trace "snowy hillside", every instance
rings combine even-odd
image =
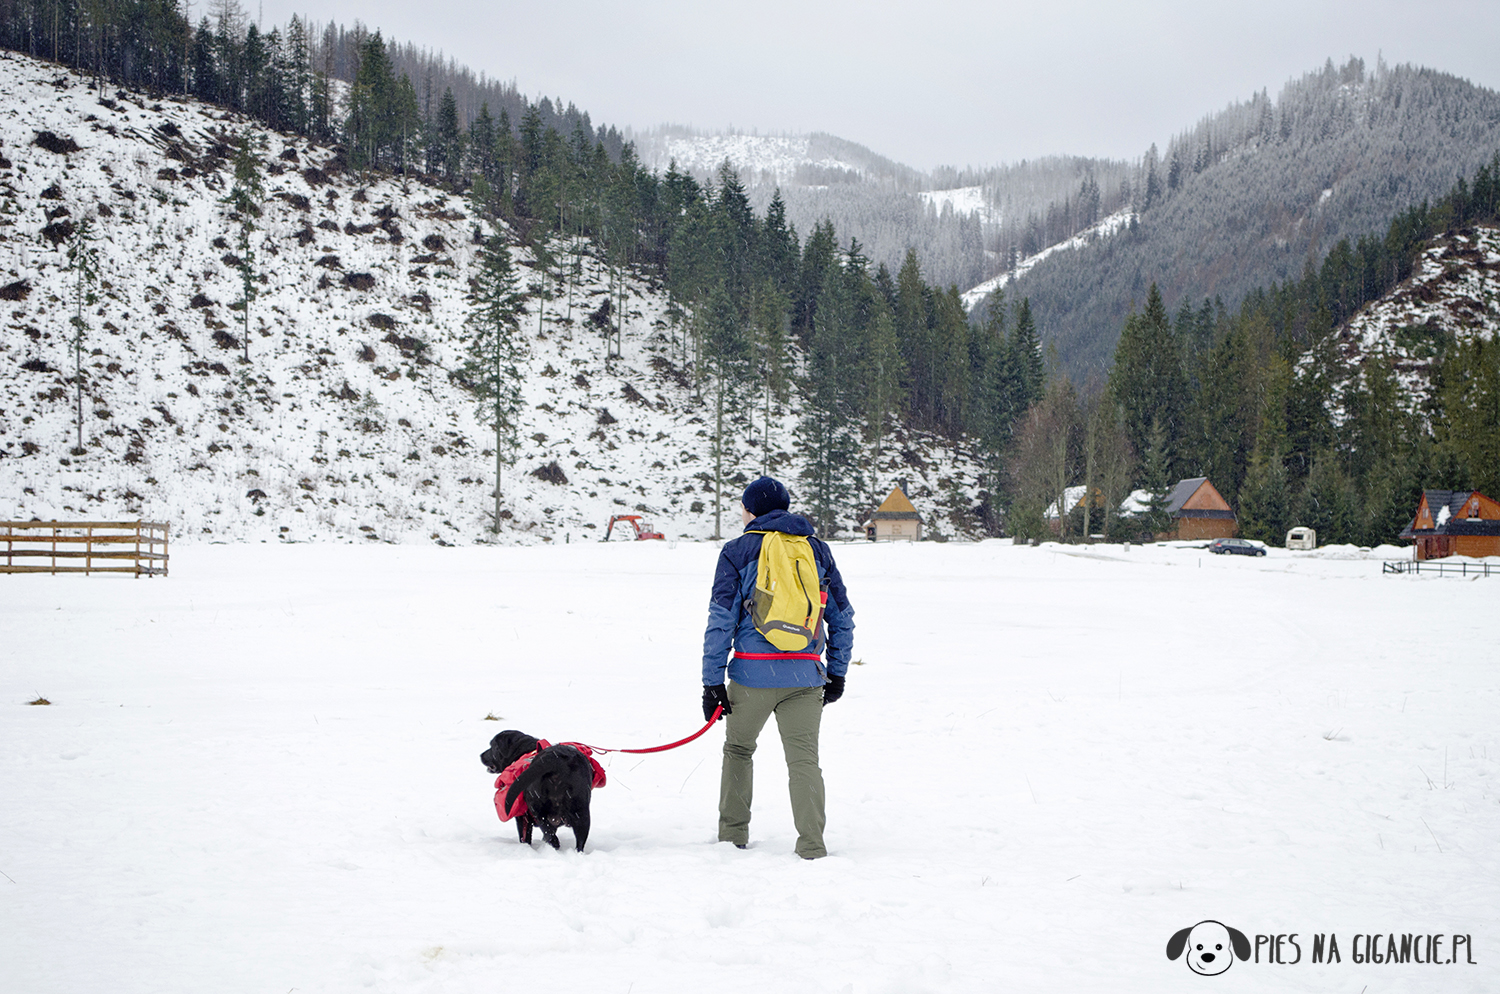
[[[1368,358],[1379,357],[1389,362],[1412,410],[1421,410],[1430,396],[1434,365],[1444,342],[1475,337],[1493,339],[1500,330],[1500,229],[1476,226],[1434,240],[1422,253],[1414,275],[1386,296],[1364,307],[1340,330],[1333,343],[1338,373],[1334,401],[1360,382],[1360,366]],[[1303,359],[1302,369],[1311,368],[1312,357]]]
[[[788,184],[797,179],[799,172],[810,168],[847,171],[857,175],[862,172],[858,166],[833,156],[817,156],[812,153],[810,136],[766,136],[735,133],[704,135],[669,133],[647,143],[643,160],[652,167],[664,171],[671,162],[676,162],[679,170],[706,177],[714,177],[721,164],[727,161],[746,178],[758,182]]]
[[[644,164],[663,173],[674,160],[680,170],[704,179],[715,179],[721,164],[728,161],[748,187],[825,187],[831,184],[866,183],[875,188],[897,187],[911,192],[930,184],[929,178],[913,168],[896,163],[859,144],[825,133],[766,135],[730,130],[710,133],[682,127],[668,126],[630,135]]]
[[[0,518],[159,519],[172,522],[174,538],[213,540],[328,539],[463,543],[486,538],[495,483],[492,435],[476,420],[474,398],[449,377],[462,361],[463,299],[475,253],[476,222],[464,200],[418,183],[345,173],[331,150],[273,133],[265,144],[266,209],[256,236],[262,284],[251,310],[248,364],[242,358],[235,230],[221,201],[231,180],[227,159],[243,123],[213,107],[110,90],[102,96],[59,67],[18,56],[0,57],[0,85],[7,94],[0,138]],[[708,431],[683,371],[682,336],[668,318],[665,294],[637,278],[628,279],[622,356],[609,361],[591,317],[609,296],[610,280],[601,262],[585,255],[582,280],[525,318],[531,339],[521,451],[504,479],[503,541],[577,541],[601,536],[610,513],[643,512],[670,537],[704,538],[714,530]],[[975,468],[918,437],[889,451],[869,497],[872,506],[898,474],[912,478],[912,498],[940,533],[954,532],[953,516],[974,504]],[[83,454],[76,453],[68,234],[86,215],[96,219],[102,272],[98,303],[86,310]],[[735,424],[745,443],[732,447],[733,481],[754,476],[765,463],[759,417]],[[779,416],[771,433],[776,472],[795,478],[794,410]],[[527,251],[515,250],[524,280],[539,282]],[[737,492],[729,486],[724,505],[732,526]]]
[[[1129,210],[1122,210],[1105,218],[1098,223],[1070,238],[1045,248],[1038,252],[1021,260],[1016,267],[975,286],[961,295],[965,307],[971,310],[980,302],[990,295],[1031,270],[1034,266],[1057,253],[1076,250],[1092,243],[1097,240],[1110,237],[1127,228],[1135,214]]]
[[[1000,212],[991,206],[985,197],[982,186],[967,186],[958,188],[920,191],[919,196],[924,202],[939,212],[950,210],[956,214],[979,215],[983,221],[999,223]]]

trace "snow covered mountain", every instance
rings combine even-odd
[[[897,271],[909,249],[916,250],[929,283],[970,287],[989,275],[995,266],[986,256],[982,216],[967,210],[944,212],[942,200],[932,200],[932,190],[956,185],[888,159],[863,146],[829,134],[764,135],[735,132],[703,133],[681,127],[669,126],[627,136],[635,141],[643,164],[663,172],[672,164],[701,180],[717,184],[719,167],[727,161],[737,174],[756,210],[763,211],[779,190],[789,222],[804,239],[816,225],[831,220],[842,247],[857,239],[866,258]]]
[[[720,165],[727,161],[736,169],[747,186],[824,186],[853,182],[866,182],[913,192],[931,185],[931,180],[921,172],[888,159],[859,144],[824,133],[792,135],[764,135],[731,131],[704,133],[686,128],[668,126],[628,136],[635,141],[642,160],[647,166],[664,172],[673,161],[680,170],[704,179],[715,178]]]
[[[1264,92],[1233,104],[1170,140],[1159,156],[1154,145],[1129,177],[1132,206],[1141,216],[1128,245],[1102,241],[1075,252],[1057,252],[1016,281],[1009,294],[1029,297],[1044,341],[1056,347],[1064,369],[1080,381],[1109,367],[1126,316],[1156,282],[1170,312],[1220,297],[1232,312],[1252,290],[1298,279],[1309,262],[1316,267],[1341,240],[1384,236],[1393,216],[1410,207],[1446,196],[1458,177],[1472,177],[1500,149],[1500,94],[1453,75],[1414,65],[1368,67],[1353,57],[1341,68],[1332,64],[1288,82],[1274,99]]]
[[[0,132],[0,518],[166,519],[179,539],[469,543],[488,540],[495,485],[493,435],[477,421],[474,398],[449,375],[462,364],[464,301],[480,226],[463,199],[416,182],[347,173],[331,149],[277,134],[267,136],[262,164],[267,195],[256,250],[263,281],[250,313],[249,362],[243,360],[233,228],[222,200],[232,180],[228,159],[245,122],[208,105],[112,90],[100,95],[82,77],[25,56],[0,57],[0,83],[9,97]],[[503,480],[502,542],[565,542],[600,538],[611,513],[643,513],[671,538],[707,539],[715,527],[709,431],[684,369],[682,333],[669,317],[666,296],[641,277],[627,277],[621,355],[611,360],[588,318],[609,296],[605,264],[585,253],[579,285],[529,312],[523,445]],[[938,534],[960,531],[976,499],[978,472],[971,462],[927,438],[905,437],[890,447],[868,494],[872,506],[899,474],[911,479],[911,497]],[[102,271],[97,302],[84,309],[82,452],[76,451],[73,345],[74,285],[67,258],[68,237],[85,217],[94,218]],[[726,534],[737,527],[737,486],[766,466],[759,416],[739,415],[724,506]],[[770,465],[788,480],[796,477],[795,408],[772,419]],[[524,278],[539,281],[530,251],[514,247]]]

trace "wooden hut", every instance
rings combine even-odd
[[[1158,537],[1167,540],[1206,540],[1233,537],[1237,534],[1237,523],[1234,512],[1217,490],[1205,477],[1181,480],[1170,495],[1166,509],[1172,520],[1172,529]]]
[[[1426,560],[1458,555],[1475,557],[1500,556],[1500,503],[1476,491],[1426,490],[1422,495],[1412,522],[1400,533],[1400,537],[1415,542],[1415,559]]]
[[[904,481],[896,486],[864,525],[867,538],[871,541],[920,541],[922,533],[922,522],[919,514],[904,492]]]

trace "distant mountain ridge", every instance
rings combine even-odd
[[[706,133],[673,125],[644,132],[626,132],[626,138],[635,141],[642,163],[664,172],[671,163],[703,180],[713,178],[724,161],[731,162],[747,185],[770,184],[827,185],[831,182],[865,181],[915,192],[930,187],[932,180],[916,169],[892,161],[859,144],[825,133],[766,135],[730,131]]]
[[[983,279],[987,265],[982,220],[971,213],[946,213],[921,196],[936,185],[933,177],[891,160],[859,144],[825,133],[766,135],[733,131],[703,132],[675,125],[642,132],[627,132],[626,137],[635,142],[642,163],[662,173],[673,164],[702,181],[717,182],[720,167],[727,162],[738,175],[756,209],[762,212],[778,190],[786,206],[788,220],[804,238],[823,220],[832,221],[843,246],[854,238],[871,261],[897,271],[909,249],[918,251],[928,281],[969,287]]]
[[[736,167],[760,207],[778,186],[799,232],[827,216],[842,236],[857,238],[871,259],[894,267],[908,246],[917,248],[927,277],[940,284],[957,283],[971,307],[1001,286],[1009,299],[1029,296],[1043,337],[1075,379],[1107,369],[1125,316],[1156,282],[1172,308],[1219,297],[1231,310],[1249,290],[1300,276],[1342,239],[1380,233],[1391,217],[1412,204],[1441,195],[1500,150],[1500,94],[1433,69],[1378,64],[1371,70],[1355,57],[1288,81],[1274,100],[1264,91],[1204,117],[1132,163],[1060,156],[983,169],[918,171],[892,162],[864,147],[826,135],[776,136],[695,133],[687,129],[659,129],[648,141],[636,134],[646,160],[664,169],[670,160],[708,178],[726,160]]]
[[[1065,368],[1077,378],[1108,367],[1126,313],[1144,302],[1149,285],[1158,283],[1170,308],[1218,297],[1232,309],[1249,290],[1300,276],[1308,265],[1316,266],[1339,239],[1381,234],[1389,220],[1406,207],[1445,194],[1458,178],[1469,176],[1500,149],[1500,94],[1438,71],[1408,66],[1366,68],[1361,60],[1353,59],[1340,68],[1331,64],[1288,84],[1274,102],[1263,93],[1207,118],[1170,141],[1164,155],[1150,150],[1128,182],[1139,222],[1127,235],[1050,257],[1013,282],[1007,293],[1030,297],[1044,339],[1055,346]]]

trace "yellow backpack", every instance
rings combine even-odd
[[[820,579],[812,548],[807,538],[774,531],[765,531],[758,562],[756,586],[752,597],[745,606],[757,631],[779,651],[798,652],[809,650],[820,638],[822,617],[827,598],[826,584]]]

